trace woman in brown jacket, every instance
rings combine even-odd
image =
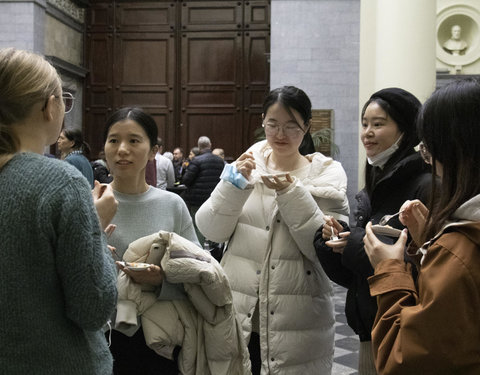
[[[416,285],[403,259],[407,237],[405,229],[395,245],[385,245],[376,238],[369,223],[366,229],[365,248],[376,274],[369,278],[371,296],[377,296],[378,309],[372,333],[372,338],[376,367],[380,374],[480,374],[480,148],[477,143],[480,138],[480,84],[472,79],[454,82],[438,90],[427,100],[419,114],[418,129],[424,144],[422,151],[427,162],[432,164],[433,177],[436,173],[442,180],[440,191],[432,193],[433,200],[428,210],[420,201],[407,201],[401,208],[400,220],[408,229],[413,239],[407,251],[418,259],[419,277]]]

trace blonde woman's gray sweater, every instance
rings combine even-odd
[[[9,374],[112,374],[112,359],[101,329],[114,310],[116,299],[116,274],[115,267],[104,238],[93,203],[90,187],[79,171],[67,163],[32,153],[20,153],[9,161],[0,171],[0,338],[0,373]]]

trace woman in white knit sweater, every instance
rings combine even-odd
[[[153,118],[139,108],[123,108],[114,113],[107,121],[104,132],[105,143],[104,147],[106,159],[114,180],[111,183],[115,196],[119,203],[117,212],[111,223],[117,226],[108,241],[110,245],[116,248],[116,252],[121,258],[130,243],[140,238],[162,230],[176,233],[198,244],[189,212],[183,200],[177,195],[148,185],[145,180],[145,171],[148,160],[153,160],[156,152],[155,143],[157,139],[157,127]],[[112,331],[111,344],[110,348],[114,358],[114,374],[147,374],[151,373],[178,374],[176,361],[171,360],[173,354],[167,359],[157,354],[146,346],[142,326],[125,331]],[[132,271],[120,266],[122,270],[136,282],[156,286],[158,290],[158,298],[171,300],[184,298],[181,287],[167,283],[164,279],[161,268],[153,265],[142,271]]]

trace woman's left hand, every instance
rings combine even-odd
[[[158,286],[162,284],[164,277],[164,273],[161,267],[154,265],[150,265],[147,269],[143,270],[139,270],[133,271],[123,266],[122,262],[116,262],[118,268],[124,272],[136,283],[143,284],[147,284],[155,286]]]
[[[386,244],[380,241],[375,235],[372,230],[372,225],[370,221],[366,227],[366,234],[363,239],[364,243],[364,247],[367,254],[369,258],[371,264],[374,269],[382,260],[389,259],[396,259],[402,261],[404,260],[404,251],[407,240],[407,231],[405,228],[401,233],[399,238],[395,244],[391,245]]]
[[[282,190],[286,188],[293,182],[293,179],[288,172],[285,175],[285,179],[281,179],[274,175],[270,178],[265,176],[261,176],[262,179],[264,183],[268,188],[273,189],[277,191]]]
[[[342,232],[338,233],[339,240],[328,240],[324,243],[329,247],[333,249],[332,250],[334,253],[338,253],[343,254],[344,249],[346,246],[348,242],[348,238],[350,234],[349,230],[346,232]]]

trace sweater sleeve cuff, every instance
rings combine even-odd
[[[410,270],[410,266],[401,261],[392,259],[388,259],[380,262],[375,269],[374,275],[368,278],[371,296],[375,296],[397,290],[406,290],[415,292],[416,290]]]
[[[115,328],[120,329],[126,329],[131,326],[137,326],[137,306],[135,302],[128,300],[123,300],[119,299],[117,303],[117,313],[115,323]]]
[[[297,179],[294,175],[293,178],[292,176],[293,182],[288,185],[288,186],[283,189],[279,190],[276,191],[277,196],[280,196],[285,194],[292,190],[296,185],[298,180]]]

